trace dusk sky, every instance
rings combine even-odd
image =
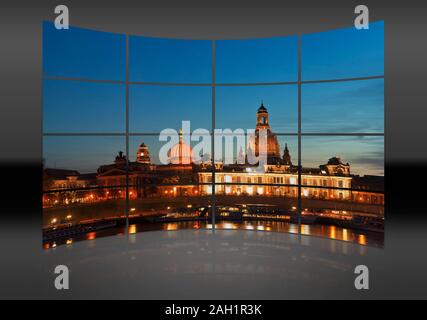
[[[125,85],[121,83],[98,83],[45,79],[52,76],[125,81],[126,40],[123,35],[72,28],[68,30],[56,30],[49,21],[43,24],[43,129],[45,133],[125,133]],[[131,36],[129,42],[129,75],[131,83],[129,90],[129,131],[135,133],[155,133],[170,127],[178,130],[182,120],[191,120],[192,129],[201,128],[211,129],[212,103],[212,90],[210,86],[173,86],[145,85],[138,82],[166,82],[208,84],[212,81],[212,54],[211,41],[162,39]],[[384,79],[329,83],[302,84],[302,132],[384,133]],[[369,30],[342,29],[302,36],[302,80],[335,79],[384,75],[384,23],[371,23]],[[248,40],[216,41],[216,83],[231,83],[293,82],[297,80],[297,36]],[[272,130],[277,133],[297,133],[298,89],[296,84],[255,86],[216,86],[216,128],[249,129],[255,127],[256,111],[262,100],[268,109]],[[362,174],[383,174],[383,137],[304,137],[302,146],[303,166],[317,166],[324,163],[332,156],[339,155],[352,166],[352,172]],[[43,149],[46,166],[92,172],[100,165],[111,163],[117,151],[125,149],[124,137],[45,137]],[[156,136],[144,137],[131,137],[130,143],[131,161],[140,142],[144,140],[154,155],[161,148]],[[281,152],[286,141],[296,164],[296,137],[280,137]]]

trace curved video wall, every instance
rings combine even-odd
[[[384,22],[371,23],[368,30],[357,30],[353,27],[309,34],[261,39],[227,40],[181,40],[108,33],[72,27],[67,30],[56,30],[52,22],[43,22],[43,247],[48,248],[81,240],[91,240],[101,236],[156,230],[203,229],[236,229],[285,232],[327,237],[367,245],[383,246],[384,238]]]

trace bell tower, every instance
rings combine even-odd
[[[263,102],[261,102],[261,106],[258,109],[257,114],[257,118],[256,129],[269,129],[270,127],[268,121],[268,112],[266,108],[264,107]]]
[[[276,164],[281,161],[280,148],[277,137],[271,130],[269,123],[269,115],[267,109],[261,101],[261,104],[257,111],[256,115],[257,119],[255,132],[254,136],[250,138],[248,145],[247,154],[251,154],[249,153],[253,151],[255,156],[259,156],[261,152],[262,153],[266,151],[267,163],[271,163]],[[260,139],[260,133],[265,131],[266,135],[266,141],[263,139],[265,138]],[[266,145],[266,146],[263,145],[265,141]]]

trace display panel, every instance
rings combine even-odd
[[[185,138],[181,134],[177,143],[173,144],[164,152],[167,156],[166,161],[160,156],[162,153],[158,135],[141,135],[131,136],[129,140],[130,151],[129,174],[129,204],[130,212],[129,219],[130,227],[137,231],[148,230],[174,230],[190,228],[201,228],[206,226],[210,221],[212,210],[212,199],[210,191],[212,190],[212,180],[199,178],[202,172],[210,172],[210,162],[201,156],[199,163],[195,149],[196,141],[185,142]],[[205,138],[211,140],[208,134]]]
[[[212,41],[206,40],[163,39],[138,36],[129,36],[129,77],[131,82],[148,82],[171,83],[211,83],[212,77]]]
[[[97,137],[79,136],[46,136],[43,140],[43,235],[44,244],[48,247],[63,243],[70,243],[77,239],[86,239],[85,234],[92,232],[91,237],[95,237],[98,231],[107,235],[114,233],[105,233],[105,229],[114,229],[121,228],[121,234],[126,221],[126,158],[121,150],[125,150],[125,141],[124,137],[101,136]]]
[[[301,40],[301,57],[302,81],[325,80],[332,80],[350,78],[379,76],[380,77],[384,75],[384,21],[378,21],[369,23],[369,29],[363,29],[359,30],[353,27],[346,28],[302,35]]]
[[[287,232],[321,236],[363,244],[382,245],[383,229],[371,230],[376,236],[366,234],[367,225],[346,222],[333,218],[324,219],[325,209],[333,210],[365,212],[366,200],[379,219],[384,220],[384,187],[367,190],[366,181],[379,187],[384,178],[383,153],[384,135],[383,22],[377,22],[370,31],[357,32],[349,28],[305,35],[251,40],[193,40],[163,39],[111,34],[75,28],[62,40],[48,22],[44,24],[43,144],[44,168],[43,210],[45,231],[64,222],[71,233],[88,219],[95,225],[112,221],[116,224],[91,233],[90,237],[153,230],[177,230],[185,228],[216,228]],[[73,54],[60,55],[57,51],[68,47],[72,48]],[[92,181],[79,182],[82,175],[92,175]],[[54,181],[62,169],[62,182]],[[68,240],[88,238],[80,235]],[[54,245],[50,236],[47,247]],[[58,238],[54,244],[65,243]]]
[[[122,34],[117,34],[97,31],[75,27],[70,27],[65,33],[57,30],[52,22],[43,22],[43,76],[49,77],[84,78],[84,79],[117,81],[119,80],[124,81],[126,77],[126,36]]]
[[[384,79],[367,80],[303,84],[302,87],[302,131],[306,133],[310,132],[333,133],[384,133]]]
[[[224,130],[228,128],[232,130],[241,129],[245,131],[249,129],[254,129],[259,121],[265,119],[268,123],[274,133],[297,133],[298,127],[298,85],[266,85],[264,86],[220,86],[216,88],[216,96],[215,117],[216,127]],[[263,116],[259,110],[265,111],[265,118],[259,118],[259,116]]]
[[[131,85],[129,87],[129,131],[132,133],[154,133],[159,134],[162,130],[170,128],[179,131],[183,126],[183,121],[189,121],[190,131],[200,128],[210,131],[212,126],[212,98],[211,87],[171,86]]]
[[[302,201],[302,207],[301,222],[309,228],[316,228],[320,225],[335,227],[326,229],[324,233],[318,232],[318,235],[335,238],[346,241],[355,241],[361,244],[369,244],[382,247],[384,243],[384,141],[383,137],[347,136],[345,137],[303,137],[302,144],[302,158],[303,168],[301,193]]]
[[[281,37],[265,39],[229,40],[219,40],[215,42],[216,80],[219,83],[260,83],[283,82],[296,82],[298,79],[298,36],[289,36],[287,37]]]
[[[121,84],[101,83],[55,80],[44,80],[43,85],[43,128],[45,133],[125,133],[125,85]]]

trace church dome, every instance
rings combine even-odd
[[[191,147],[180,139],[180,142],[172,147],[169,152],[169,162],[172,164],[191,164],[192,162],[192,151]]]
[[[269,159],[274,158],[280,158],[280,147],[278,142],[277,137],[270,129],[267,129],[267,142],[265,147],[260,144],[263,144],[264,139],[259,140],[259,132],[257,129],[254,136],[250,137],[248,146],[251,151],[254,152],[256,156],[258,156],[260,152],[260,151],[265,150],[267,158]]]

